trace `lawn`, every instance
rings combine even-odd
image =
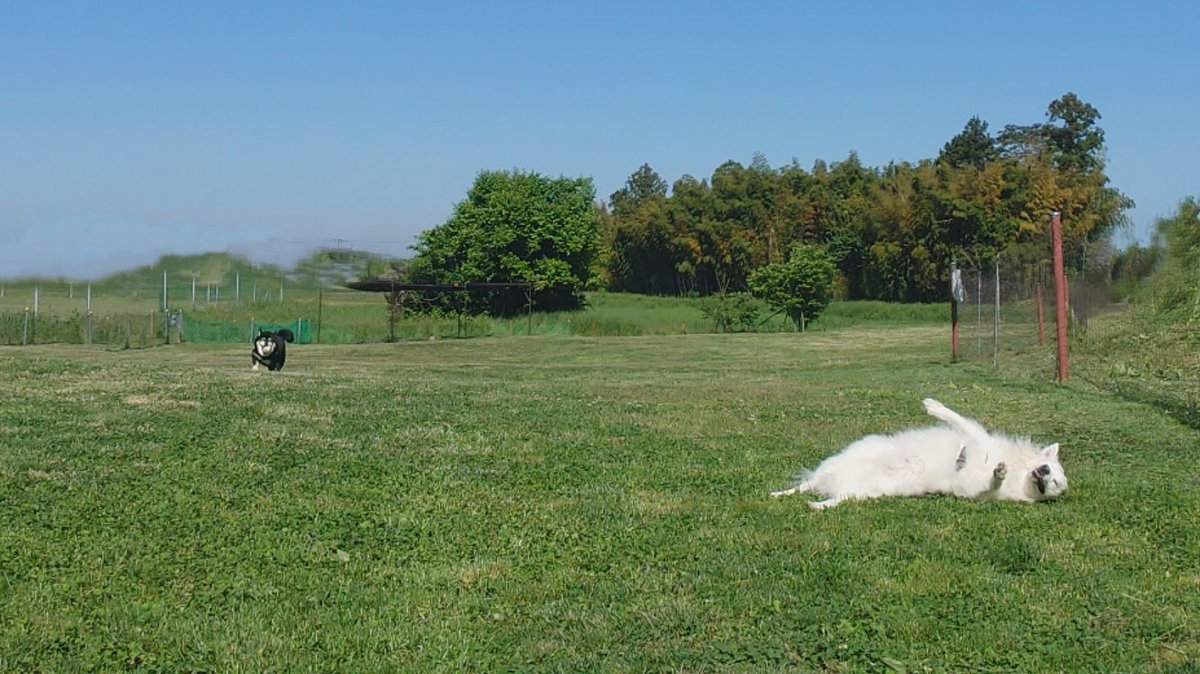
[[[680,335],[615,338],[543,336],[362,345],[294,345],[281,373],[250,372],[247,345],[197,344],[118,352],[72,346],[0,347],[0,667],[0,671],[327,672],[859,672],[1197,671],[1200,660],[1200,434],[1152,408],[1120,400],[1080,382],[1065,386],[948,361],[943,327],[874,325],[797,334]],[[1060,502],[1031,505],[936,497],[853,502],[822,513],[807,509],[804,496],[773,501],[766,493],[787,484],[794,473],[865,433],[925,424],[920,398],[930,395],[991,426],[1059,443],[1073,490]]]
[[[226,297],[220,303],[190,302],[185,294],[172,294],[171,309],[182,311],[184,342],[248,341],[256,324],[294,325],[302,320],[311,330],[304,340],[328,344],[363,343],[461,337],[537,336],[641,336],[692,334],[716,331],[716,323],[701,310],[709,299],[600,292],[590,293],[582,310],[525,314],[507,318],[412,313],[411,306],[391,327],[385,294],[354,291],[343,288],[297,288],[288,293],[285,301],[244,300],[238,304]],[[25,312],[32,305],[33,287],[10,286],[0,300],[0,345],[86,343],[91,328],[93,345],[111,349],[138,348],[166,343],[160,300],[152,291],[106,288],[92,294],[93,316],[88,320],[88,299],[83,290],[65,284],[41,289],[38,316]],[[948,304],[902,304],[857,300],[832,302],[810,329],[818,331],[873,324],[902,325],[949,324]],[[749,332],[793,332],[792,321],[755,299],[758,314]]]

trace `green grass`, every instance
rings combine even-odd
[[[394,337],[399,340],[424,340],[431,336],[437,338],[530,335],[630,336],[697,334],[715,331],[715,325],[703,315],[700,298],[662,297],[599,292],[590,294],[586,309],[570,312],[538,312],[509,319],[472,317],[409,315],[397,322]],[[185,339],[193,342],[249,341],[253,324],[272,323],[293,324],[300,318],[310,325],[322,344],[389,342],[388,308],[382,294],[335,289],[322,290],[296,288],[285,294],[285,301],[235,301],[224,295],[220,303],[190,302],[190,295],[173,295],[172,308],[183,310],[185,317]],[[87,298],[79,285],[58,284],[41,286],[39,319],[28,326],[24,309],[31,305],[32,287],[10,287],[0,302],[0,344],[45,343],[86,343],[87,328]],[[117,349],[164,344],[160,299],[152,293],[109,288],[93,293],[93,345]],[[896,304],[873,301],[834,301],[810,330],[825,331],[860,325],[928,325],[948,322],[948,309],[945,305]],[[760,315],[754,332],[793,332],[794,325],[759,302]]]
[[[1123,398],[1155,405],[1194,429],[1200,429],[1200,330],[1190,321],[1174,321],[1160,315],[1149,315],[1144,306],[1129,310],[1102,315],[1090,321],[1088,330],[1075,344],[1073,364],[1075,375]]]
[[[533,671],[582,672],[1195,671],[1200,658],[1200,486],[1196,478],[1200,434],[1145,406],[1114,398],[1083,383],[1061,386],[946,361],[943,328],[886,326],[794,334],[650,336],[619,339],[544,337],[294,347],[282,373],[252,373],[242,345],[194,345],[126,352],[59,346],[0,349],[0,663],[0,671],[388,672]],[[930,394],[992,426],[1060,442],[1073,490],[1060,502],[1035,505],[975,502],[943,497],[851,503],[821,514],[804,507],[804,498],[769,499],[794,473],[863,434],[926,423],[919,400]]]

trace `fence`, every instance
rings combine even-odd
[[[1055,287],[1049,263],[1023,264],[1003,256],[990,265],[962,270],[963,300],[958,306],[959,340],[958,359],[995,366],[1005,364],[1053,374],[1055,370],[1056,320],[1054,305]],[[1067,277],[1067,334],[1072,341],[1086,340],[1096,318],[1122,308],[1112,299],[1110,285],[1103,276],[1076,273]]]
[[[249,342],[259,329],[290,328],[300,343],[357,343],[496,335],[529,334],[529,321],[525,317],[510,320],[473,316],[416,314],[390,325],[388,305],[384,294],[355,291],[337,287],[293,286],[273,288],[269,293],[244,282],[241,291],[226,292],[199,286],[193,295],[190,287],[168,287],[168,309],[163,311],[162,288],[139,286],[96,286],[61,281],[20,284],[0,282],[0,345],[46,344],[51,343],[80,344],[112,349],[138,348],[183,342]]]
[[[1139,296],[1139,303],[1131,307],[1113,302],[1111,285],[1103,275],[1076,274],[1068,277],[1067,331],[1069,344],[1070,380],[1081,381],[1133,401],[1154,405],[1191,427],[1200,429],[1200,283],[1183,279],[1152,280]],[[1053,307],[1054,287],[1045,276],[1001,261],[999,269],[964,271],[964,301],[959,307],[959,359],[1002,370],[1006,373],[1051,382],[1057,375],[1055,311]]]
[[[364,304],[358,293],[301,285],[285,285],[281,280],[266,284],[244,275],[233,277],[232,288],[171,278],[155,284],[120,282],[93,285],[68,281],[0,282],[0,345],[60,343],[82,344],[114,349],[144,347],[183,342],[248,342],[258,328],[290,328],[302,344],[319,341],[323,298],[330,297],[344,311],[349,306],[355,322],[381,324],[382,302]],[[353,341],[358,327],[341,325],[324,336],[331,341]]]
[[[42,313],[35,316],[31,310],[20,312],[0,312],[0,343],[7,345],[23,345],[59,343],[98,346],[111,349],[139,348],[180,343],[185,341],[204,342],[249,342],[259,329],[276,330],[285,327],[291,329],[300,343],[313,343],[313,331],[311,322],[303,318],[287,323],[235,323],[227,321],[189,318],[183,310],[100,316],[75,312],[66,316]]]

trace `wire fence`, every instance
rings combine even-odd
[[[308,317],[279,321],[234,320],[207,317],[202,313],[191,313],[181,310],[162,312],[85,315],[74,313],[67,315],[41,313],[36,316],[30,311],[0,311],[0,345],[21,346],[40,344],[77,344],[113,350],[150,347],[183,343],[230,343],[249,342],[262,330],[290,329],[300,344],[323,343],[359,343],[463,337],[493,336],[499,334],[525,334],[523,321],[507,321],[468,316],[456,318],[434,317],[405,320],[390,326],[385,318],[323,326]]]
[[[1179,276],[1145,281],[1135,305],[1126,304],[1113,294],[1114,287],[1103,274],[1080,274],[1068,276],[1066,321],[1068,376],[1136,401],[1150,403],[1193,427],[1200,428],[1200,284],[1195,277]],[[958,307],[959,331],[958,360],[1044,380],[1053,380],[1058,374],[1054,279],[1047,273],[1001,262],[998,267],[965,270],[962,275],[964,301]]]
[[[958,359],[995,366],[1024,364],[1029,369],[1053,372],[1055,367],[1057,331],[1055,307],[1055,283],[1047,265],[1018,265],[1002,259],[987,269],[977,268],[962,271],[963,301],[958,307],[959,330]],[[1067,277],[1067,336],[1072,341],[1085,340],[1098,317],[1123,310],[1123,305],[1113,300],[1110,283],[1085,274],[1074,274]]]
[[[213,285],[130,286],[98,287],[64,281],[17,285],[0,283],[0,345],[77,344],[109,349],[142,348],[181,343],[229,343],[250,342],[260,329],[290,328],[299,343],[364,343],[529,334],[536,325],[538,334],[565,333],[570,334],[570,322],[539,316],[536,322],[526,317],[501,318],[437,311],[430,313],[406,312],[402,317],[390,312],[385,294],[332,287],[275,284],[269,290],[244,280],[230,289]]]

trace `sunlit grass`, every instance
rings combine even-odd
[[[283,372],[252,374],[244,345],[192,345],[124,352],[68,347],[0,348],[0,660],[0,671],[944,671],[1186,671],[1200,659],[1199,486],[1195,478],[1200,435],[1150,408],[1113,399],[1084,384],[1064,386],[946,362],[943,330],[910,325],[780,334],[446,340],[367,345],[296,345]],[[999,429],[1060,442],[1073,491],[1053,504],[976,503],[946,497],[886,499],[815,514],[803,500],[766,497],[799,470],[862,434],[926,423],[919,400],[928,394]]]

